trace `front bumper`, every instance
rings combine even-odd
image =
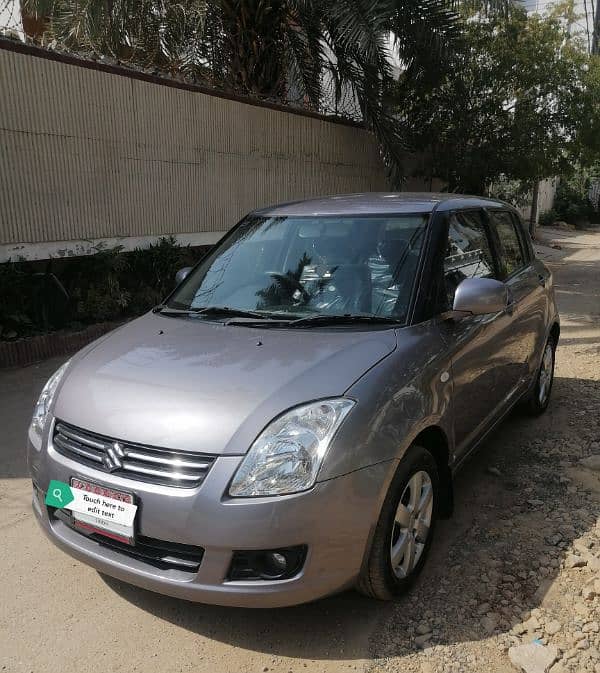
[[[39,452],[30,444],[28,454],[34,487],[33,508],[39,523],[50,540],[68,554],[106,574],[143,588],[183,599],[214,604],[245,607],[278,607],[307,602],[352,586],[358,576],[371,532],[375,525],[391,467],[390,463],[381,463],[340,477],[316,484],[310,491],[296,495],[267,498],[233,499],[226,496],[226,489],[241,460],[240,456],[224,456],[217,459],[200,487],[193,489],[179,489],[132,481],[87,467],[59,454],[46,442]],[[51,479],[69,482],[72,475],[134,493],[139,504],[136,526],[137,535],[205,548],[199,570],[193,573],[160,568],[105,546],[73,529],[56,517],[44,503],[45,492]],[[308,553],[302,570],[293,578],[280,580],[227,581],[233,550],[262,550],[307,544]]]

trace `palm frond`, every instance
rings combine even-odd
[[[90,51],[140,66],[154,68],[244,94],[296,104],[360,119],[378,137],[385,162],[395,183],[402,174],[402,156],[408,145],[403,119],[387,107],[386,95],[390,88],[408,81],[430,86],[443,74],[461,32],[461,13],[492,13],[511,11],[513,0],[176,0],[22,0],[25,10],[48,19],[48,36],[76,51]]]

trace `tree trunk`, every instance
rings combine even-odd
[[[592,40],[591,51],[592,54],[600,54],[600,0],[596,0],[596,7],[594,15],[594,20]]]
[[[20,5],[21,22],[23,29],[23,31],[34,43],[39,44],[48,25],[48,20],[44,17],[36,15],[36,13],[30,10],[30,8],[27,3],[21,0]]]
[[[281,50],[280,37],[282,24],[286,19],[282,3],[265,3],[259,0],[231,0],[220,4],[222,11],[222,23],[227,56],[228,84],[233,90],[278,99],[283,97],[286,79]]]
[[[539,190],[540,183],[539,180],[536,180],[533,185],[533,191],[531,211],[530,217],[529,228],[530,233],[532,240],[535,240],[536,229],[538,218]]]

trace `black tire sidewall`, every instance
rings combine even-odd
[[[399,464],[383,508],[378,526],[382,526],[376,541],[381,548],[377,550],[378,569],[383,575],[386,587],[392,597],[405,593],[413,583],[424,565],[433,539],[435,526],[439,509],[440,487],[439,476],[436,462],[432,455],[424,448],[417,446],[412,446]],[[429,476],[432,482],[434,502],[431,523],[428,537],[422,554],[410,575],[405,578],[398,578],[393,571],[390,555],[390,545],[394,527],[396,510],[403,492],[410,478],[418,471],[425,471]]]
[[[556,342],[551,336],[545,343],[542,355],[542,361],[539,368],[535,384],[530,402],[530,409],[535,414],[541,414],[546,410],[549,404],[551,396],[554,381],[554,377],[556,354]],[[552,375],[548,392],[544,403],[540,403],[539,398],[539,389],[543,358],[545,352],[548,345],[551,345],[553,354],[552,365]]]

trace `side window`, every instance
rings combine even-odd
[[[517,214],[512,213],[512,219],[515,226],[524,256],[525,264],[527,264],[532,261],[533,256],[533,247],[531,238],[529,228]]]
[[[526,259],[520,238],[518,234],[512,214],[506,211],[492,210],[489,213],[491,223],[497,233],[500,245],[500,255],[507,276],[523,268],[526,264]]]
[[[462,280],[469,278],[496,278],[497,274],[488,233],[482,211],[476,210],[451,213],[449,219],[449,229],[444,264],[444,274],[448,307],[452,306],[456,289]]]

